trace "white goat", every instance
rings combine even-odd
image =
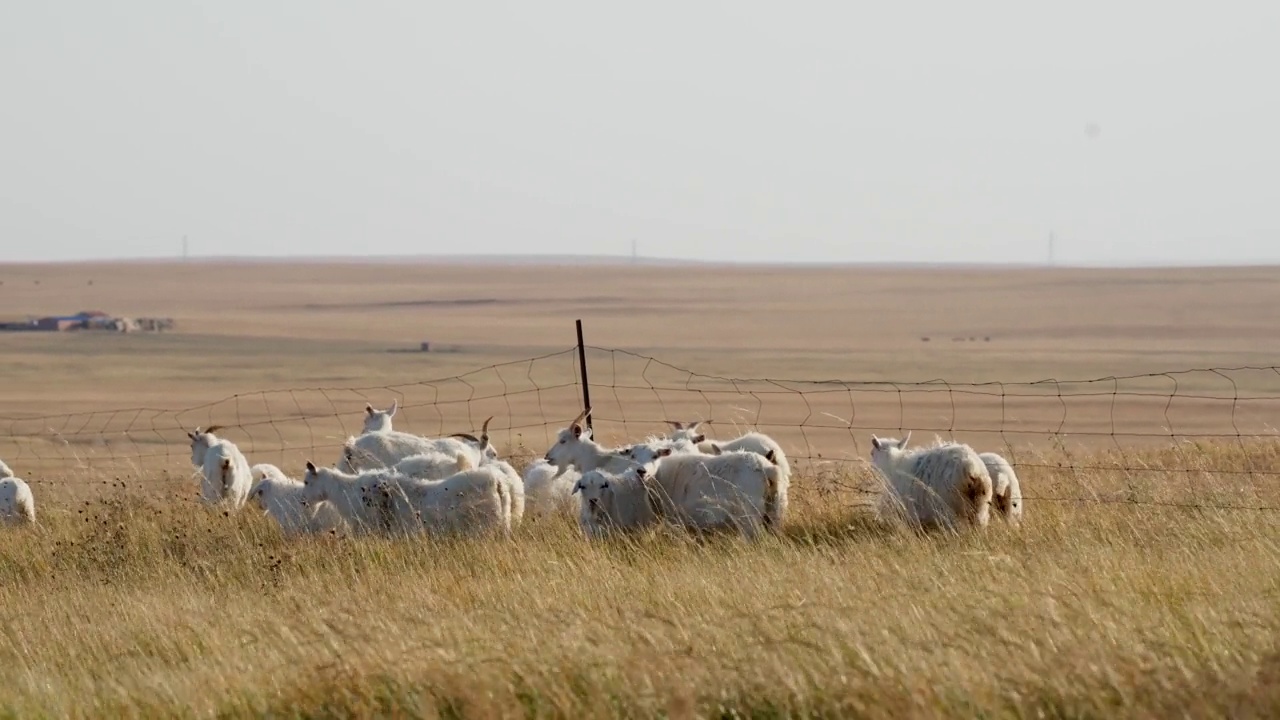
[[[325,502],[309,505],[303,502],[304,482],[286,476],[277,466],[270,464],[261,464],[251,467],[251,473],[255,482],[248,499],[277,521],[285,535],[295,535],[305,533],[319,533],[344,529],[346,524],[332,504]]]
[[[887,481],[886,491],[881,498],[880,511],[886,514],[896,510],[903,512],[908,523],[923,529],[942,527],[955,529],[960,525],[986,526],[989,522],[991,501],[993,492],[991,476],[982,460],[969,445],[951,442],[938,442],[931,446],[907,450],[910,433],[902,439],[872,437],[872,461]]]
[[[563,473],[571,465],[582,474],[597,469],[603,469],[608,472],[619,473],[626,471],[632,464],[631,459],[614,449],[605,448],[591,439],[590,433],[582,423],[590,411],[585,409],[571,423],[568,427],[560,431],[556,441],[547,452],[544,459]]]
[[[0,525],[34,524],[36,520],[36,511],[34,497],[29,485],[23,480],[14,476],[10,470],[6,475],[0,478]]]
[[[523,479],[529,512],[536,516],[543,517],[556,514],[570,514],[576,511],[573,495],[575,485],[583,475],[575,469],[561,470],[541,457],[527,467]]]
[[[386,519],[386,529],[391,532],[412,535],[424,532],[434,535],[458,534],[479,535],[497,531],[506,536],[511,532],[511,501],[504,469],[495,465],[486,466],[462,472],[442,480],[430,481],[411,478],[395,473],[386,473],[370,484],[360,486],[365,505],[374,508],[376,516]]]
[[[461,452],[454,454],[448,454],[438,451],[429,451],[407,457],[396,463],[392,468],[397,472],[413,478],[427,480],[439,480],[465,470],[474,469],[475,465],[469,453]]]
[[[398,400],[393,400],[392,405],[385,411],[376,410],[371,404],[366,403],[366,416],[363,421],[363,433],[378,432],[385,432],[392,431],[392,419],[398,409]]]
[[[212,426],[203,431],[197,427],[194,432],[188,432],[191,443],[193,465],[200,468],[202,473],[201,500],[210,505],[226,504],[235,509],[241,508],[246,501],[253,482],[250,467],[245,457],[233,442],[212,434],[220,427]]]
[[[432,452],[442,452],[448,455],[467,454],[473,467],[478,466],[485,455],[487,445],[479,447],[456,437],[435,438],[430,439],[416,435],[391,430],[368,432],[354,438],[348,438],[344,445],[338,467],[346,472],[353,473],[363,470],[393,467],[407,457]]]
[[[657,459],[639,466],[635,472],[657,496],[659,515],[671,518],[692,529],[705,530],[736,528],[748,539],[756,538],[760,528],[777,529],[781,527],[783,510],[779,503],[781,469],[759,453],[740,451],[714,455],[695,453],[675,453],[668,446],[657,450]]]
[[[371,490],[389,481],[404,477],[387,468],[363,471],[358,474],[347,473],[335,468],[324,467],[318,468],[308,460],[303,481],[302,501],[307,506],[323,503],[329,503],[348,525],[353,534],[361,535],[379,531],[384,532],[389,531],[390,521],[386,507],[371,501]]]
[[[784,513],[789,501],[789,485],[791,477],[791,470],[788,459],[780,444],[768,435],[754,431],[746,433],[737,438],[728,441],[710,440],[699,428],[705,421],[697,421],[686,424],[675,421],[666,421],[674,428],[669,437],[674,440],[686,440],[696,444],[705,453],[712,453],[713,447],[718,447],[720,451],[725,453],[745,451],[760,454],[779,468],[779,506]]]
[[[1023,512],[1023,502],[1019,479],[1009,462],[999,454],[992,452],[985,452],[979,454],[986,467],[991,478],[993,491],[992,504],[998,514],[1010,524],[1016,526],[1020,525]]]
[[[571,493],[579,495],[579,526],[588,538],[600,538],[612,531],[635,531],[655,525],[659,520],[651,492],[640,476],[639,466],[635,466],[620,474],[614,474],[598,469],[583,474],[575,483]]]

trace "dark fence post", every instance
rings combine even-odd
[[[591,407],[591,403],[589,393],[589,387],[582,322],[581,319],[576,320],[577,345],[582,386],[582,394],[584,406],[584,410],[590,411]],[[590,413],[586,417],[586,426],[589,431],[593,431],[593,419]]]

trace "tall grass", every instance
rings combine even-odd
[[[1184,447],[1122,458],[1129,467],[1176,467],[1176,473],[1112,469],[1119,457],[1025,458],[1026,522],[1016,532],[996,523],[985,532],[921,536],[877,523],[860,507],[859,478],[799,478],[785,533],[751,545],[731,536],[697,539],[669,531],[587,544],[569,519],[526,523],[511,541],[402,541],[329,537],[285,541],[267,519],[249,513],[228,517],[193,505],[122,492],[80,507],[43,508],[40,527],[0,532],[0,716],[291,716],[556,717],[1009,716],[1074,717],[1275,716],[1280,710],[1280,523],[1270,510],[1216,510],[1202,505],[1280,506],[1274,478],[1244,472],[1280,468],[1276,447]]]

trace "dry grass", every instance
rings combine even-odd
[[[0,267],[0,308],[16,317],[89,309],[177,318],[175,335],[0,335],[0,455],[33,483],[41,526],[0,532],[0,716],[780,717],[785,716],[1275,717],[1280,709],[1280,521],[1280,470],[1280,446],[1273,441],[1173,444],[1175,437],[1274,434],[1280,375],[1272,371],[1183,376],[1154,378],[1018,399],[945,392],[709,395],[701,388],[653,393],[649,381],[682,388],[689,379],[591,357],[598,432],[608,442],[652,432],[664,416],[715,417],[722,429],[765,424],[802,468],[786,533],[752,546],[724,537],[701,541],[670,533],[588,545],[570,522],[528,523],[512,542],[399,542],[323,537],[287,543],[265,518],[215,515],[195,506],[183,427],[217,422],[251,457],[297,472],[306,456],[329,462],[366,401],[402,400],[397,426],[422,433],[468,430],[493,413],[495,442],[540,455],[556,426],[579,410],[571,358],[474,374],[451,386],[419,383],[571,347],[573,318],[585,319],[589,344],[629,349],[712,375],[806,379],[1000,381],[1098,377],[1196,367],[1276,365],[1280,339],[1272,330],[1280,291],[1271,268],[1124,271],[647,268],[125,264]],[[1028,493],[1026,526],[950,538],[914,536],[870,521],[864,507],[866,434],[878,431],[943,429],[986,450],[1010,444]],[[450,353],[393,353],[425,339],[459,348]],[[502,398],[440,404],[443,399],[498,390]],[[569,379],[564,388],[514,396],[526,384],[547,388]],[[166,412],[111,413],[140,405]]]
[[[411,715],[429,717],[737,717],[828,716],[1267,717],[1280,711],[1277,516],[1268,512],[1179,507],[1183,504],[1276,505],[1276,494],[1249,484],[1247,469],[1280,468],[1280,446],[1177,448],[1185,473],[1024,469],[1028,518],[1020,532],[999,526],[960,537],[919,536],[877,524],[859,507],[865,476],[800,479],[787,532],[754,545],[724,536],[700,541],[670,532],[588,545],[569,522],[528,523],[511,542],[353,540],[334,536],[286,542],[267,520],[247,514],[228,517],[123,491],[112,499],[45,515],[40,528],[0,534],[0,605],[7,612],[0,642],[0,715],[294,717]],[[1166,467],[1169,457],[1129,455],[1128,461]],[[1114,456],[1071,460],[1104,467]],[[1064,459],[1044,456],[1034,464],[1050,466]]]

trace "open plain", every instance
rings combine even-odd
[[[38,526],[0,529],[0,716],[780,717],[785,716],[1274,717],[1280,710],[1280,442],[1280,335],[1275,332],[1280,270],[1260,267],[1145,270],[737,267],[611,263],[592,265],[214,261],[0,266],[0,320],[91,311],[175,318],[174,333],[0,332],[0,455],[37,493]],[[198,507],[184,430],[217,423],[250,457],[300,475],[304,460],[333,463],[343,438],[358,431],[363,403],[401,403],[396,427],[426,434],[473,431],[492,415],[495,445],[521,463],[541,453],[582,404],[574,319],[583,320],[596,433],[610,443],[661,431],[663,419],[711,419],[715,436],[754,426],[777,437],[799,468],[784,531],[753,545],[731,538],[692,539],[669,531],[588,545],[570,519],[524,523],[512,540],[412,542],[325,537],[289,540],[255,512],[223,516]],[[870,517],[869,435],[910,431],[919,443],[937,434],[1008,454],[1028,495],[1024,526],[921,538]]]

